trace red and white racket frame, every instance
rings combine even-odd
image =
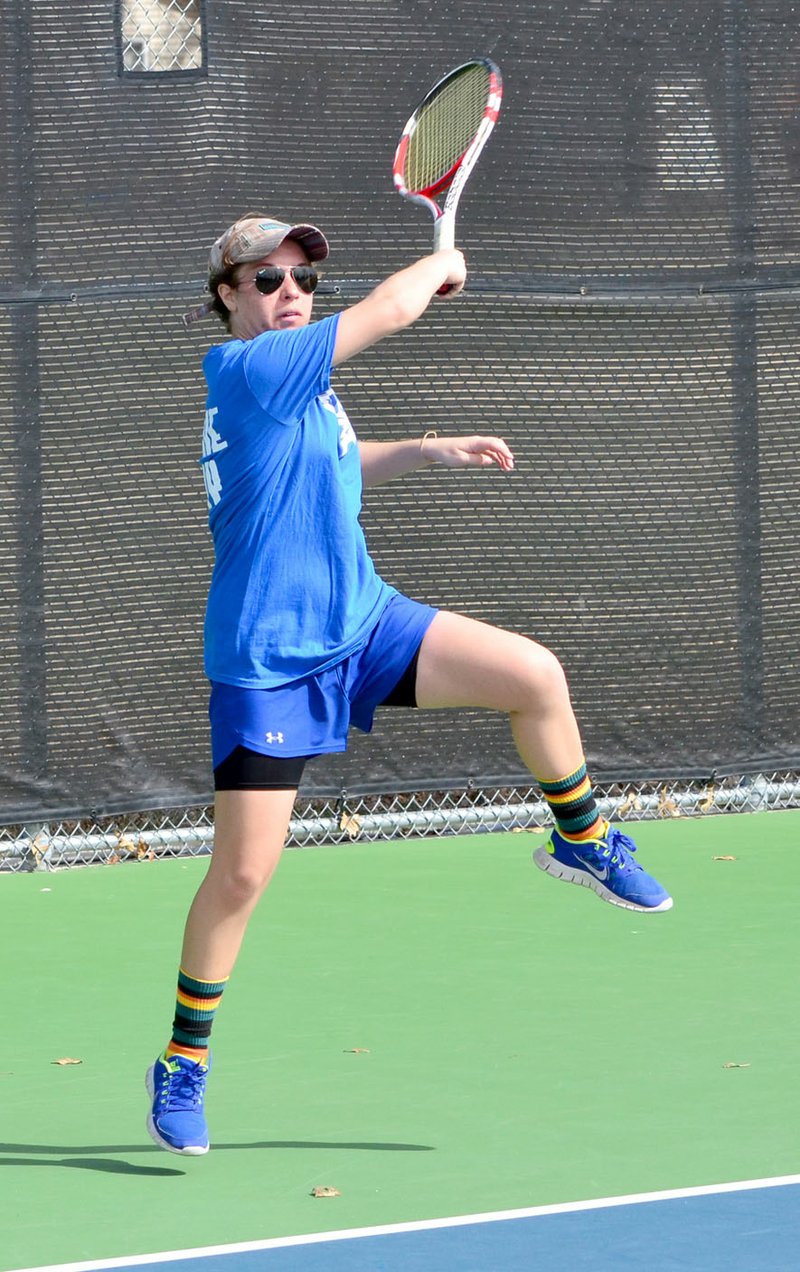
[[[463,64],[447,74],[430,90],[419,104],[405,126],[393,161],[393,179],[396,190],[402,196],[429,209],[434,219],[434,250],[453,248],[455,244],[455,213],[463,189],[497,120],[502,100],[502,78],[498,67],[489,58],[480,58]],[[422,110],[442,89],[446,82],[476,62],[484,63],[489,72],[489,90],[485,111],[472,142],[448,172],[432,185],[419,192],[410,192],[404,184],[403,171],[407,149]],[[434,196],[448,187],[443,208],[436,202]]]

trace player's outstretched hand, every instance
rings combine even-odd
[[[496,464],[502,471],[511,472],[514,468],[514,457],[509,447],[503,439],[491,436],[475,435],[455,438],[426,436],[424,440],[423,458],[430,463],[439,463],[451,468],[468,467],[488,467]]]

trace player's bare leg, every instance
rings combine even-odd
[[[519,755],[536,779],[557,823],[549,842],[534,852],[535,863],[552,876],[593,889],[602,899],[624,908],[653,913],[671,909],[672,901],[665,889],[634,860],[634,841],[604,820],[597,807],[586,768],[578,725],[573,711],[565,675],[555,654],[530,639],[450,612],[439,612],[426,633],[419,653],[416,688],[419,707],[482,707],[507,712]]]
[[[444,610],[437,615],[424,637],[418,661],[416,693],[418,706],[438,708],[468,706],[499,710],[508,713],[517,749],[524,763],[537,778],[559,777],[572,772],[583,762],[583,747],[571,703],[565,674],[556,656],[542,645],[517,634]]]
[[[286,837],[296,794],[293,790],[226,790],[217,792],[215,802],[214,848],[209,868],[188,913],[180,964],[198,979],[217,982],[228,977],[233,969],[250,916],[277,867]]]
[[[186,923],[179,974],[176,1018],[172,1041],[147,1072],[147,1086],[151,1104],[146,1128],[156,1143],[170,1151],[187,1155],[199,1155],[208,1151],[209,1141],[204,1111],[205,1084],[210,1064],[208,1045],[212,1021],[241,946],[247,924],[278,863],[284,845],[296,792],[292,790],[228,790],[217,792],[215,804],[215,842],[209,869],[192,903]]]

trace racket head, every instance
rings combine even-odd
[[[399,194],[429,207],[436,219],[444,213],[436,200],[446,193],[446,203],[456,201],[464,182],[471,171],[497,120],[502,99],[502,78],[498,67],[490,58],[477,58],[458,66],[438,81],[419,103],[404,128],[393,162],[393,180]]]

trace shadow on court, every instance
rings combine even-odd
[[[385,1142],[311,1141],[274,1140],[253,1142],[221,1143],[214,1141],[213,1148],[214,1153],[227,1150],[346,1150],[376,1152],[435,1152],[434,1146]],[[153,1144],[117,1145],[57,1146],[16,1143],[0,1144],[0,1153],[44,1155],[58,1156],[62,1154],[128,1154],[157,1153],[162,1154],[166,1151]]]
[[[22,1157],[0,1158],[0,1166],[31,1167],[53,1167],[86,1170],[105,1173],[152,1177],[165,1177],[184,1176],[186,1171],[164,1167],[147,1167],[137,1166],[129,1163],[93,1157],[87,1157],[50,1159],[43,1157],[34,1158]]]
[[[0,1166],[26,1167],[55,1167],[151,1177],[184,1176],[186,1171],[164,1166],[142,1166],[112,1159],[119,1155],[157,1154],[163,1158],[166,1152],[153,1144],[68,1146],[60,1145],[10,1143],[0,1145]],[[351,1142],[343,1141],[331,1142],[279,1140],[247,1143],[214,1143],[214,1152],[229,1150],[340,1150],[374,1152],[433,1152],[434,1146],[397,1143]]]

